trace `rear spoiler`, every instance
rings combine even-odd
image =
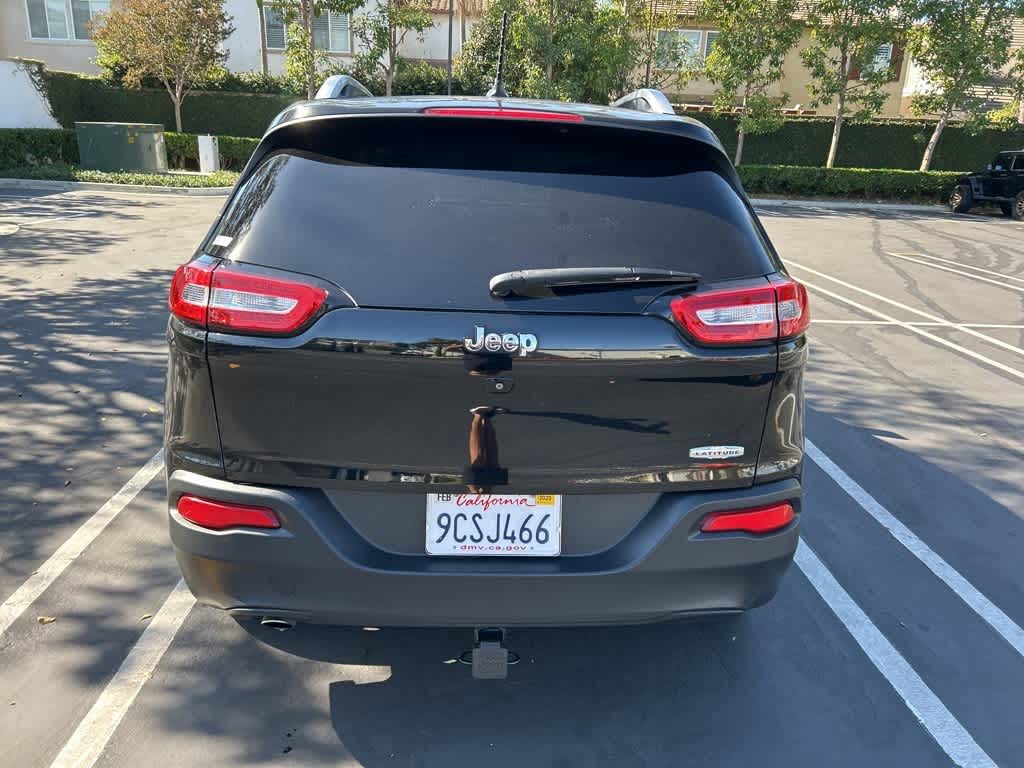
[[[315,99],[361,98],[372,97],[372,93],[356,79],[348,75],[335,75],[327,78],[320,87],[316,94]]]
[[[636,90],[612,102],[609,106],[651,113],[671,115],[676,114],[669,100],[661,90],[645,88]]]

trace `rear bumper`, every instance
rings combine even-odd
[[[384,550],[362,536],[322,491],[302,488],[266,488],[232,483],[178,470],[168,478],[170,533],[184,578],[199,601],[241,615],[273,615],[309,622],[367,626],[520,626],[641,623],[685,616],[746,610],[767,602],[775,593],[797,547],[799,518],[784,530],[765,536],[699,533],[699,521],[710,512],[790,501],[799,514],[801,487],[795,478],[741,490],[666,494],[616,543],[598,552],[554,558],[438,558]],[[213,533],[181,519],[174,507],[182,493],[272,507],[283,521],[280,531],[237,530]]]

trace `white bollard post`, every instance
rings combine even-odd
[[[205,173],[212,173],[220,170],[218,140],[216,136],[208,135],[199,135],[198,140],[199,160],[200,172]]]

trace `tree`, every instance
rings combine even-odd
[[[783,121],[779,111],[788,97],[787,93],[771,97],[770,88],[782,79],[785,56],[797,43],[801,35],[802,23],[794,18],[798,0],[705,0],[699,10],[699,18],[719,31],[712,49],[701,67],[696,71],[718,86],[714,102],[719,111],[731,111],[738,99],[742,111],[737,122],[737,143],[734,164],[741,164],[746,133],[766,133],[778,129]]]
[[[308,99],[314,98],[322,79],[323,71],[327,68],[328,60],[326,52],[315,46],[314,21],[327,13],[351,13],[363,5],[364,0],[275,0],[274,6],[282,18],[287,30],[286,56],[286,74],[301,90],[305,90]]]
[[[363,49],[358,56],[356,64],[358,70],[373,73],[382,71],[385,81],[386,96],[391,96],[394,78],[399,59],[399,49],[410,31],[420,36],[433,25],[429,0],[378,0],[376,7],[357,18],[354,28],[356,36],[362,44]]]
[[[515,96],[607,103],[610,96],[622,94],[631,84],[637,62],[637,36],[622,3],[607,3],[600,0],[496,0],[488,5],[456,63],[456,69],[465,91],[483,93],[490,87],[496,71],[502,11],[510,12],[508,35],[506,39],[505,82],[507,90]]]
[[[1011,85],[1011,90],[1017,105],[1017,123],[1024,126],[1024,48],[1018,48],[1015,52],[1010,70],[1009,77]]]
[[[880,48],[889,46],[890,55],[896,53],[896,45],[905,26],[901,4],[904,0],[821,0],[809,6],[807,21],[812,43],[801,51],[801,57],[812,79],[809,90],[814,106],[836,102],[836,112],[831,142],[825,167],[833,168],[838,148],[841,129],[846,119],[865,120],[877,114],[886,101],[885,85],[895,79],[895,54],[887,61],[879,57]]]
[[[659,32],[670,30],[677,24],[675,15],[664,10],[664,4],[655,0],[622,0],[622,10],[624,19],[624,34],[628,35],[627,48],[635,62],[627,91],[637,87],[663,89],[681,81],[685,76],[685,65],[688,61],[687,52],[681,51],[672,38],[671,33],[660,36]]]
[[[914,26],[909,35],[909,49],[922,72],[925,83],[924,88],[911,99],[913,113],[936,115],[938,120],[922,156],[920,171],[928,170],[943,130],[955,115],[966,117],[968,125],[983,120],[983,103],[976,93],[976,87],[1004,77],[1011,60],[1012,25],[1015,17],[1024,14],[1024,0],[919,0],[915,15],[925,21]]]
[[[97,44],[101,67],[105,57],[116,60],[125,67],[124,83],[130,87],[139,87],[146,76],[155,77],[164,85],[174,106],[176,131],[182,132],[181,105],[196,81],[201,79],[226,58],[221,45],[233,30],[221,0],[123,0],[112,11],[97,17],[91,24],[91,32]]]
[[[269,73],[266,40],[266,23],[263,0],[255,0],[257,8],[258,20],[258,28],[260,40],[261,74],[265,76]]]

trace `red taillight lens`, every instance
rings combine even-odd
[[[284,279],[272,278],[221,268],[213,273],[208,313],[209,330],[238,331],[282,334],[297,331],[321,308],[326,298],[326,291],[319,287]]]
[[[239,527],[270,529],[280,528],[280,522],[273,510],[266,507],[243,505],[211,500],[189,495],[183,495],[178,500],[177,509],[183,518],[201,527],[217,530]]]
[[[790,337],[803,332],[809,324],[810,316],[806,288],[788,278],[774,278],[768,284],[693,293],[673,299],[669,305],[676,321],[699,343],[717,345],[734,345],[756,343]]]
[[[786,527],[795,519],[795,513],[791,503],[785,502],[780,504],[745,510],[712,513],[705,518],[701,525],[701,531],[706,533],[729,532],[743,532],[757,534],[769,533]]]
[[[472,107],[433,107],[423,110],[423,114],[434,116],[453,117],[469,117],[570,122],[578,123],[584,120],[583,116],[578,114],[539,110]]]
[[[169,294],[169,307],[172,314],[185,321],[202,326],[206,326],[211,278],[216,262],[204,262],[202,259],[179,266],[173,277]]]
[[[324,304],[327,294],[323,288],[290,280],[250,273],[227,267],[218,268],[216,262],[205,262],[201,259],[179,266],[172,281],[169,300],[171,312],[182,320],[217,331],[280,334],[293,333],[302,327]]]
[[[671,303],[671,309],[677,321],[698,342],[709,344],[740,344],[776,339],[778,331],[775,292],[769,284],[760,287],[732,289],[696,293],[676,298]]]
[[[772,280],[775,287],[778,305],[779,334],[780,338],[786,338],[798,335],[804,332],[809,327],[811,318],[808,295],[805,286],[789,278],[777,278]]]

